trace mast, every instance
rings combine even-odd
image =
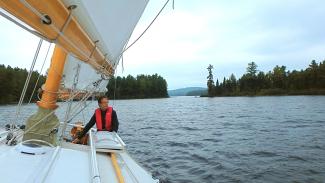
[[[80,1],[58,0],[43,1],[35,0],[0,0],[0,7],[16,18],[16,24],[21,24],[17,19],[29,26],[21,25],[31,32],[36,32],[38,36],[52,43],[56,44],[42,97],[38,103],[38,111],[27,119],[23,140],[32,139],[37,139],[46,141],[55,145],[57,140],[56,136],[59,125],[58,117],[54,114],[54,110],[58,107],[56,103],[63,72],[65,76],[71,75],[72,69],[68,66],[74,63],[74,60],[85,63],[83,68],[89,69],[95,74],[96,80],[92,80],[89,86],[99,87],[99,84],[106,86],[102,80],[106,80],[112,76],[125,47],[149,0],[98,1]],[[83,76],[89,76],[90,72],[84,72]],[[68,77],[64,77],[64,82],[67,82]]]
[[[43,93],[40,101],[37,103],[39,107],[46,109],[56,109],[57,107],[56,103],[58,94],[57,92],[58,92],[60,86],[60,82],[62,78],[64,67],[65,62],[67,54],[63,49],[56,45],[53,53],[51,65],[49,69],[47,78],[45,84],[45,88],[43,89]]]
[[[50,41],[59,45],[67,51],[77,57],[78,59],[87,63],[97,70],[108,76],[113,76],[114,70],[110,60],[105,57],[105,53],[97,47],[96,42],[98,40],[92,40],[87,33],[87,31],[83,29],[79,23],[72,15],[72,13],[77,6],[72,5],[67,7],[59,0],[42,1],[34,0],[0,0],[0,7],[16,17],[30,26]]]
[[[55,115],[54,110],[58,107],[56,103],[64,68],[66,58],[67,54],[63,49],[56,45],[52,56],[51,63],[46,81],[43,89],[43,93],[40,101],[37,102],[38,106],[38,111],[27,119],[25,132],[28,132],[23,135],[23,140],[34,139],[38,139],[46,141],[54,145],[58,144],[57,143],[57,131],[53,131],[58,128],[59,124],[59,118]],[[39,123],[40,120],[45,120],[41,123]]]

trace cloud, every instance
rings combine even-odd
[[[39,39],[6,19],[0,16],[0,23],[1,27],[0,32],[0,64],[9,65],[12,67],[16,67],[29,69],[33,60],[37,47]],[[45,57],[49,43],[43,41],[39,56],[34,69],[40,71],[41,66]],[[46,63],[45,68],[42,73],[45,73],[46,69],[49,65],[50,56]]]
[[[121,67],[118,67],[118,75],[124,75],[149,74],[158,73],[167,79],[170,89],[189,86],[205,86],[207,73],[206,66],[213,63],[215,76],[221,80],[224,76],[228,77],[233,72],[238,78],[244,73],[248,62],[255,61],[258,65],[260,70],[265,71],[271,70],[276,65],[286,65],[289,70],[305,68],[313,58],[319,61],[324,60],[325,41],[323,20],[325,20],[324,1],[316,0],[291,0],[285,1],[275,0],[271,1],[261,0],[246,1],[242,0],[234,0],[224,1],[218,0],[190,1],[180,0],[175,2],[175,10],[171,10],[171,3],[142,38],[124,54],[124,61],[125,71],[121,73]],[[0,60],[11,60],[10,64],[17,65],[23,63],[30,64],[37,44],[37,39],[32,39],[20,30],[9,25],[0,18],[1,27],[6,27],[0,30],[1,35],[11,35],[6,37],[1,36],[1,50]],[[134,32],[130,42],[136,38],[146,27],[160,9],[165,1],[150,1],[147,8]],[[13,47],[18,45],[19,49],[15,50],[21,55],[10,56],[15,53]],[[18,33],[13,36],[12,32]]]

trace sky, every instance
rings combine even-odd
[[[170,3],[142,38],[124,54],[123,73],[121,63],[118,67],[116,75],[125,76],[129,74],[135,76],[139,74],[152,74],[157,73],[166,79],[168,84],[168,89],[175,89],[185,87],[206,87],[207,66],[211,63],[214,67],[213,71],[215,79],[222,80],[224,76],[229,77],[233,72],[237,78],[246,72],[247,62],[256,62],[259,70],[266,72],[270,70],[276,65],[286,65],[288,70],[298,70],[306,68],[312,59],[318,62],[325,60],[325,1],[317,0],[222,0],[175,0],[175,10]],[[8,21],[0,16],[0,64],[29,68],[39,39]],[[166,1],[162,0],[151,0],[148,5],[133,34],[130,42],[138,37],[154,17]],[[36,68],[39,70],[49,44],[44,43]],[[47,60],[46,68],[49,62]]]

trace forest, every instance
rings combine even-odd
[[[26,69],[22,69],[17,67],[14,68],[0,64],[0,104],[3,104],[18,103],[19,100],[28,74],[28,72]],[[45,76],[41,75],[36,71],[34,71],[31,76],[30,83],[28,86],[24,100],[25,103],[30,102],[28,101],[34,102],[38,99],[37,95],[39,95],[37,91],[45,81]],[[32,95],[38,76],[39,80],[35,89],[33,96],[30,95]]]
[[[259,71],[256,62],[249,62],[245,74],[238,79],[232,73],[229,78],[224,77],[222,82],[217,79],[214,83],[213,72],[213,65],[210,64],[207,69],[208,70],[207,83],[209,97],[218,96],[245,96],[268,95],[325,95],[325,61],[318,63],[314,60],[312,60],[308,67],[299,71],[295,70],[291,71],[287,70],[285,66],[280,66],[276,65],[272,70],[265,73],[263,71]]]
[[[112,99],[124,99],[147,98],[159,98],[168,97],[167,90],[167,84],[166,80],[157,74],[149,75],[142,75],[144,74],[134,77],[130,75],[126,77],[120,77],[120,76],[111,78],[107,86],[108,92],[105,94]],[[13,68],[10,66],[0,65],[0,104],[13,104],[18,103],[28,74],[28,71],[17,67]],[[38,90],[45,82],[47,76],[41,75],[36,71],[34,71],[31,76],[30,82],[27,89],[25,97],[23,103],[35,102],[40,99],[38,99]],[[37,82],[38,76],[40,80]],[[35,90],[33,94],[34,87],[35,87]],[[37,83],[37,86],[34,85]]]
[[[125,77],[121,77],[119,76],[111,78],[109,82],[107,87],[108,91],[106,95],[111,99],[129,99],[152,98],[163,98],[168,97],[167,88],[167,83],[165,79],[157,74],[150,75],[146,75],[140,74],[142,75],[138,75],[135,77],[129,75]]]

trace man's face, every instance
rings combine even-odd
[[[102,110],[106,110],[108,107],[109,100],[107,98],[103,98],[99,104],[99,106],[101,109]]]

